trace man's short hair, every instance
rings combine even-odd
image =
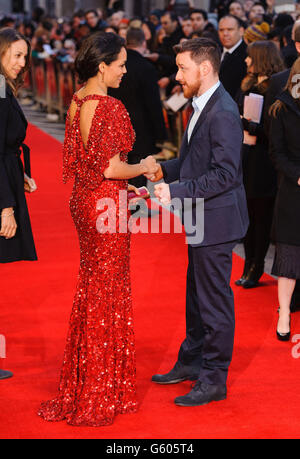
[[[226,15],[220,18],[219,23],[224,19],[227,18],[231,18],[235,20],[236,21],[239,28],[241,27],[245,29],[249,26],[243,20],[236,16],[231,14],[226,14]]]
[[[91,9],[85,12],[85,17],[89,14],[93,13],[96,17],[98,17],[98,13],[95,9]]]
[[[145,34],[143,30],[139,28],[129,28],[129,29],[126,36],[126,43],[128,47],[138,47],[142,45],[145,41]]]
[[[206,11],[202,9],[193,9],[190,14],[190,18],[193,14],[200,14],[202,15],[204,20],[207,21],[208,19],[208,15]]]
[[[213,39],[207,38],[202,37],[200,38],[196,38],[185,41],[175,46],[174,49],[175,53],[178,54],[189,52],[193,61],[199,64],[205,60],[209,60],[210,61],[215,73],[219,74],[220,69],[221,57],[221,53],[220,49],[218,45]]]
[[[175,21],[179,23],[179,19],[177,14],[175,12],[171,11],[164,11],[161,17],[168,16],[169,16],[171,21],[174,22],[175,22]]]

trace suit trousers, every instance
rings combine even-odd
[[[232,360],[235,326],[234,299],[232,290],[230,286],[232,267],[232,253],[237,241],[202,247],[188,247],[188,253],[189,261],[187,275],[186,300],[186,337],[181,346],[178,357],[179,362],[192,368],[198,375],[199,380],[208,384],[226,384],[229,366]]]

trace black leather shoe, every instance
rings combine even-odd
[[[243,288],[248,289],[257,287],[259,284],[259,282],[257,281],[247,279],[241,284]]]
[[[253,263],[253,261],[251,260],[249,261],[245,260],[244,266],[244,270],[242,275],[241,278],[234,282],[238,286],[243,286],[244,282],[246,281],[248,277],[249,271]]]
[[[254,288],[258,286],[259,285],[259,281],[262,276],[264,272],[264,264],[257,264],[253,263],[248,273],[246,280],[242,283],[242,287],[246,289]]]
[[[178,362],[177,362],[174,367],[169,373],[165,374],[157,374],[153,376],[152,377],[152,381],[158,384],[166,385],[169,384],[175,384],[183,381],[188,380],[194,381],[198,379],[198,375],[194,374],[193,373],[193,369]]]
[[[11,372],[3,370],[0,370],[0,380],[3,380],[11,378],[14,375]]]
[[[196,406],[200,406],[205,405],[213,401],[219,401],[227,399],[227,390],[225,385],[212,385],[204,383],[197,381],[191,392],[183,396],[177,397],[175,400],[175,404],[179,406],[191,407]]]
[[[236,281],[235,280],[235,285],[240,286],[244,285],[243,284],[246,280],[246,278],[242,277],[241,278]]]

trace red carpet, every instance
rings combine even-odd
[[[7,358],[1,365],[15,373],[14,379],[0,382],[0,438],[104,438],[108,439],[155,438],[181,439],[188,438],[299,438],[300,398],[298,383],[300,375],[300,360],[292,355],[294,343],[279,343],[275,337],[277,299],[276,282],[266,275],[262,287],[249,291],[235,288],[237,329],[234,355],[228,383],[228,397],[226,401],[195,408],[176,407],[173,403],[174,398],[189,391],[190,383],[161,387],[150,383],[152,373],[169,371],[175,361],[179,345],[184,335],[185,280],[187,261],[187,249],[183,235],[137,235],[133,237],[132,252],[132,271],[137,349],[138,392],[141,408],[138,414],[118,416],[113,426],[102,428],[74,428],[64,423],[48,424],[36,415],[40,402],[55,396],[78,270],[79,256],[77,237],[69,214],[68,203],[71,185],[63,186],[61,180],[61,144],[31,125],[27,141],[32,147],[32,163],[33,175],[39,186],[39,191],[28,199],[39,259],[36,263],[25,262],[1,266],[0,333],[7,339]],[[292,336],[300,331],[300,315],[292,315]],[[233,280],[241,273],[242,261],[236,256],[234,261]]]

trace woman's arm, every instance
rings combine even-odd
[[[9,103],[7,98],[0,98],[0,111],[1,115],[0,120],[0,200],[1,220],[0,237],[4,237],[7,239],[14,237],[16,232],[17,226],[14,214],[14,210],[13,208],[16,204],[14,196],[8,178],[4,161],[5,145],[6,134],[7,130],[9,107]]]
[[[6,134],[8,126],[9,102],[7,97],[5,98],[0,98],[0,114],[1,112],[0,121],[0,209],[11,208],[16,205],[15,198],[9,182],[4,161],[5,148]],[[14,127],[9,127],[12,129]]]
[[[147,174],[151,175],[156,173],[158,169],[157,163],[154,158],[150,156],[145,159],[141,160],[140,164],[131,165],[124,162],[120,160],[120,156],[119,154],[110,159],[108,168],[104,172],[104,177],[108,179],[130,179],[142,175]]]

